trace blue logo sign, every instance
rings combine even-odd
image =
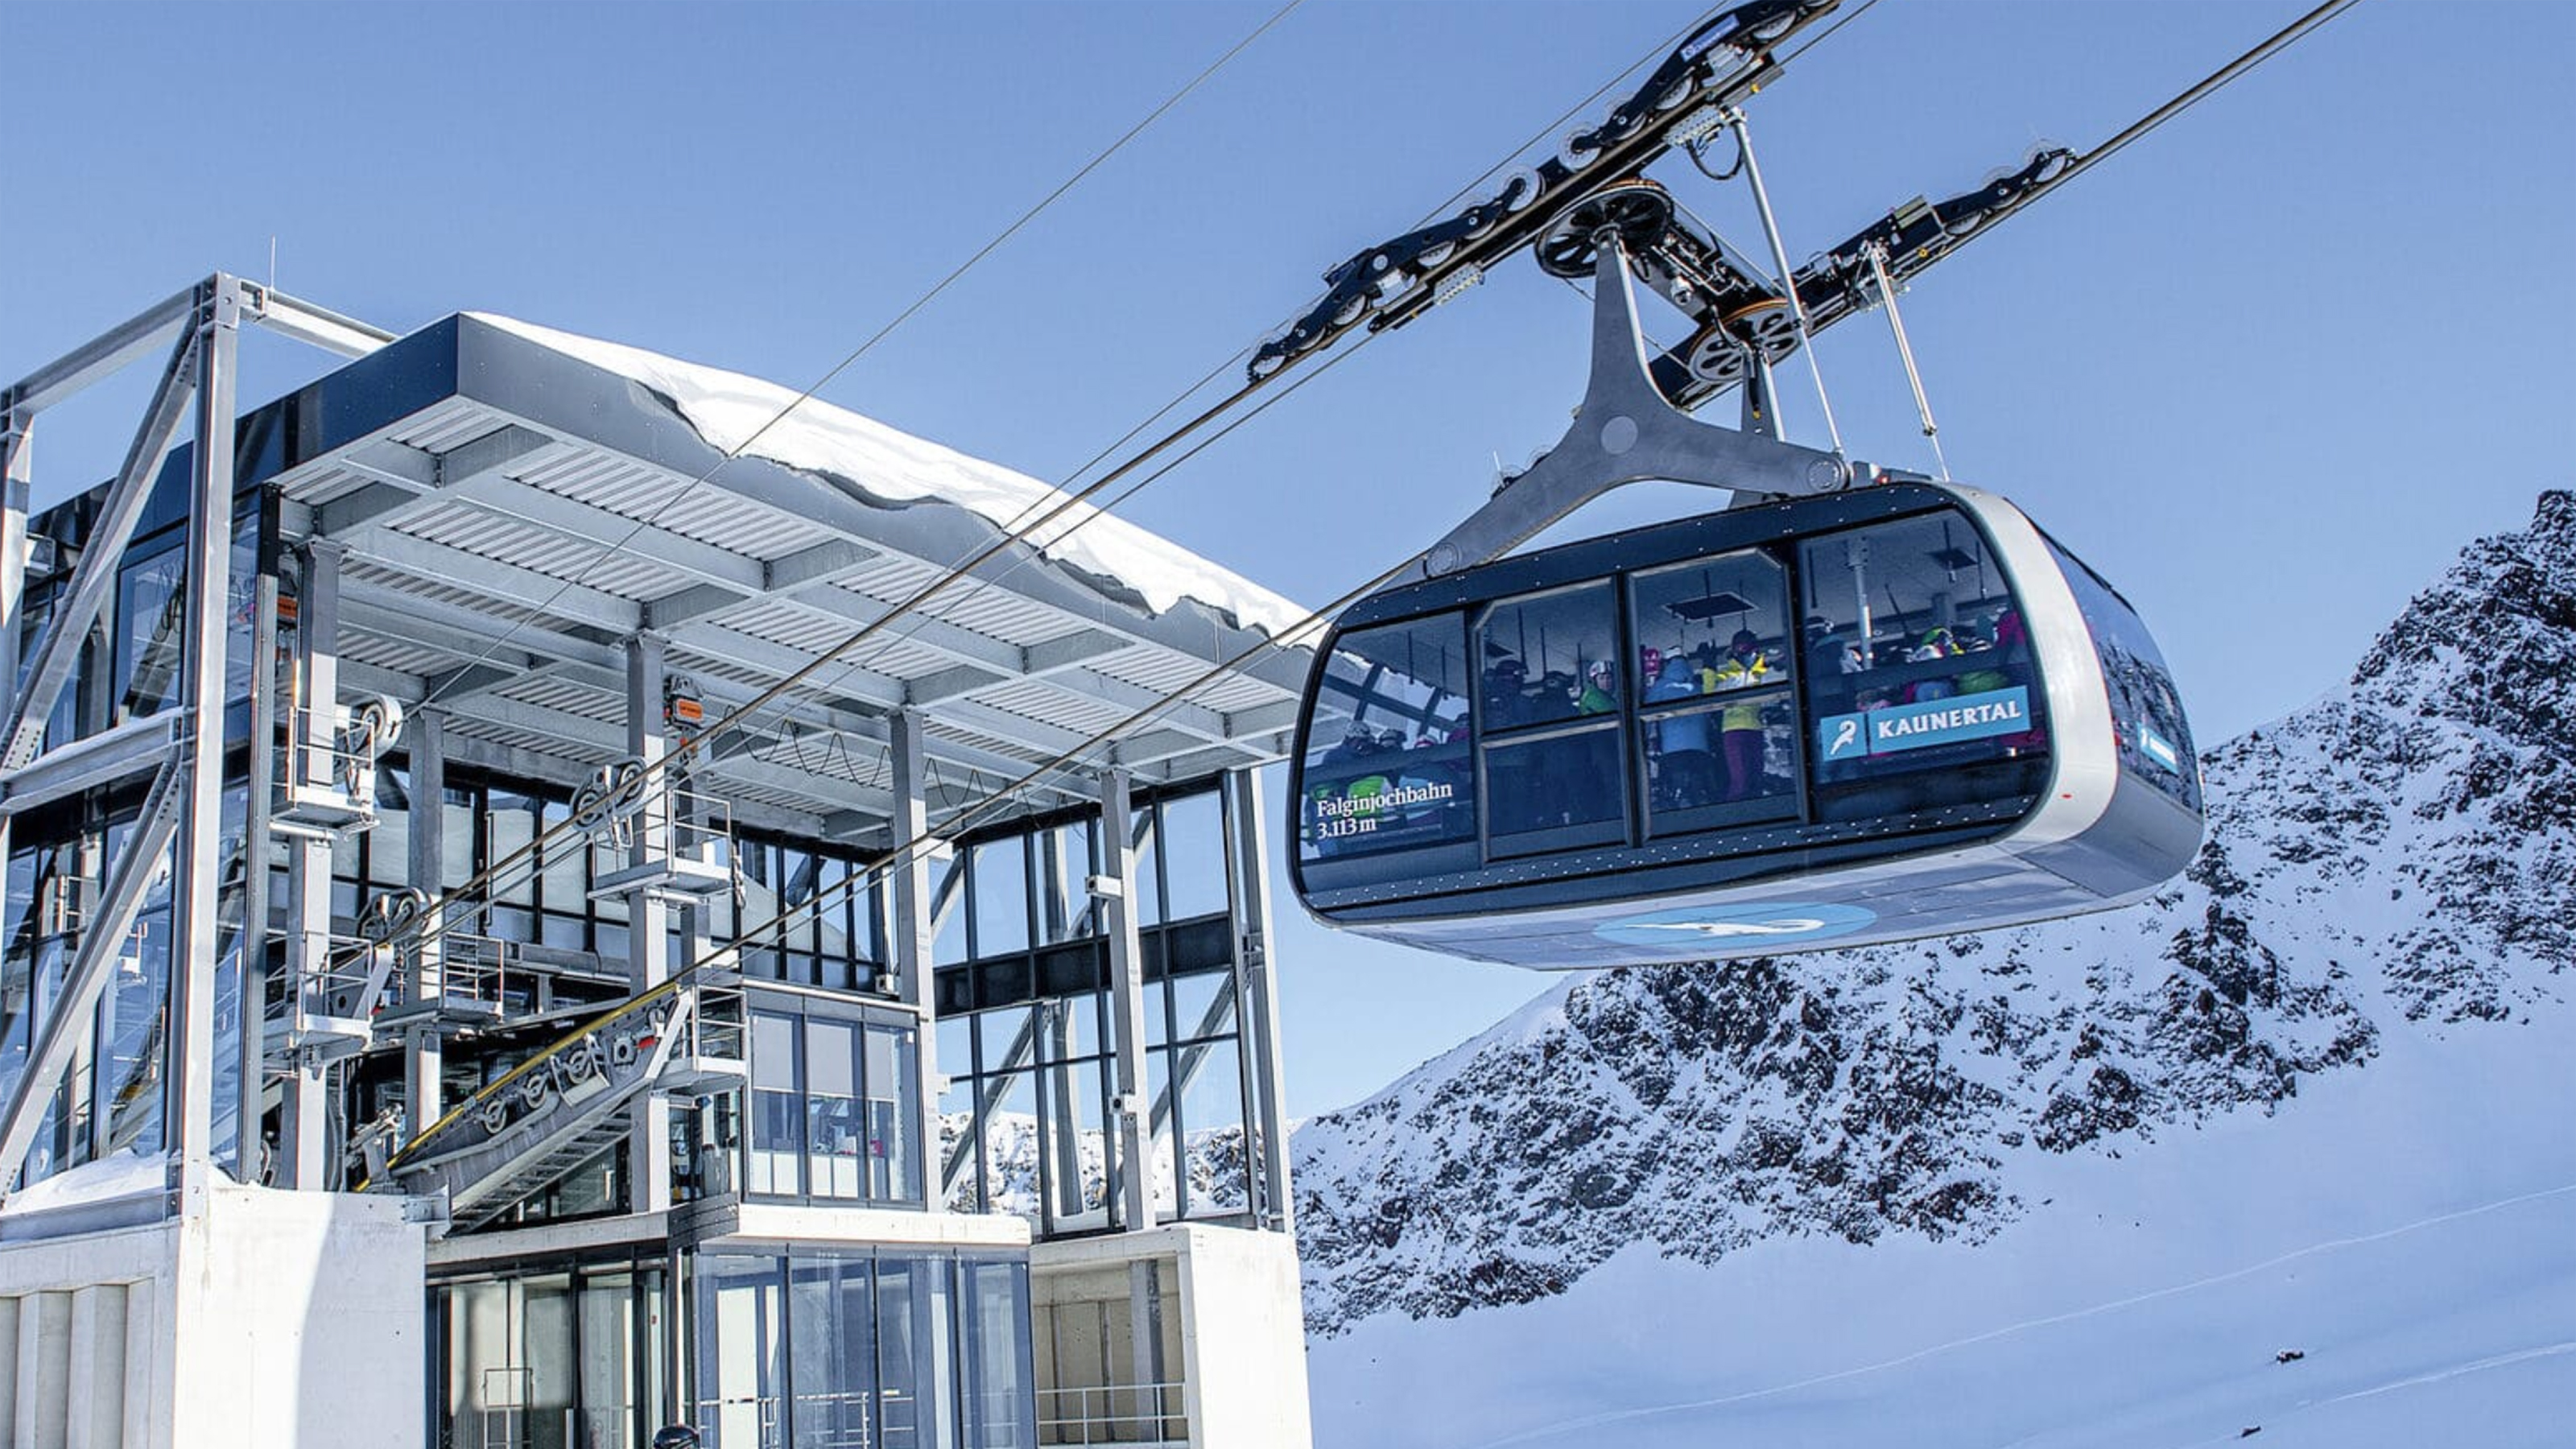
[[[1851,934],[1876,922],[1876,912],[1856,906],[1807,902],[1777,902],[1667,909],[1596,926],[1595,934],[1605,940],[1685,957],[1717,950],[1732,952],[1752,948],[1799,945]]]
[[[2141,751],[2151,761],[2174,773],[2181,773],[2179,753],[2175,745],[2151,728],[2141,724],[2139,730]]]
[[[1819,725],[1819,759],[1828,762],[2023,732],[2030,729],[2027,688],[2017,686],[1871,711],[1826,717]]]

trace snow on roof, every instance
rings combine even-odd
[[[492,314],[471,313],[476,319],[634,381],[667,398],[708,443],[729,455],[743,451],[796,469],[844,479],[877,500],[940,500],[968,509],[1007,532],[1062,500],[1063,492],[1035,478],[915,436],[813,397],[797,404],[794,390],[757,378]],[[1186,598],[1232,615],[1241,626],[1279,636],[1306,618],[1307,611],[1285,598],[1117,516],[1078,503],[1039,530],[1041,554],[1135,590],[1158,615]]]

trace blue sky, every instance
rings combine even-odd
[[[51,6],[0,2],[0,116],[12,161],[0,184],[0,374],[13,377],[214,268],[268,276],[287,290],[401,331],[460,309],[495,310],[804,386],[1275,9],[1275,4]],[[2338,681],[2402,604],[2469,537],[2520,523],[2540,487],[2576,485],[2576,185],[2576,6],[2371,1],[1926,275],[1904,307],[1956,474],[2009,493],[2123,588],[2156,628],[2209,742],[2295,707]],[[1701,12],[1672,3],[1307,3],[824,391],[832,402],[1055,479],[1310,301],[1324,267],[1411,224]],[[1582,386],[1585,303],[1521,261],[1458,304],[1378,341],[1134,500],[1129,515],[1298,598],[1325,600],[1439,533],[1483,497],[1494,468],[1554,440]],[[1966,189],[2042,140],[2095,143],[2305,8],[2299,2],[1885,0],[1794,65],[1752,105],[1756,139],[1793,255],[1832,243],[1904,198]],[[1354,1099],[1549,984],[1549,979],[1342,941],[1282,907],[1291,1104],[1302,1113]],[[1929,464],[1883,326],[1857,318],[1819,348],[1851,451],[1903,467]],[[135,408],[134,383],[66,409],[39,434],[40,504],[106,472]],[[1739,195],[1665,168],[1684,200],[1750,252],[1760,249]],[[292,387],[314,364],[289,347],[253,342],[246,402]],[[1647,491],[1584,516],[1603,525],[1678,511],[1694,501]],[[1783,376],[1791,435],[1821,442],[1811,390],[1801,368]]]

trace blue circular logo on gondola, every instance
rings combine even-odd
[[[1805,944],[1852,934],[1876,922],[1877,913],[1857,906],[1804,902],[1782,902],[1668,909],[1596,926],[1594,934],[1608,941],[1683,956],[1719,949],[1730,953]]]

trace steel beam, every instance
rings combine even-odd
[[[190,755],[175,749],[156,778],[114,869],[107,876],[99,906],[88,921],[55,999],[37,1027],[24,1067],[0,1108],[0,1188],[19,1170],[77,1048],[90,1037],[103,991],[153,883],[163,870],[189,791]]]
[[[30,559],[28,531],[32,468],[32,411],[0,411],[0,688],[14,699],[18,685],[26,567]],[[0,867],[4,867],[11,854],[11,819],[6,782],[0,780]]]
[[[235,387],[241,295],[231,278],[218,275],[209,285],[209,305],[197,339],[191,511],[187,533],[183,699],[190,714],[181,746],[191,762],[174,863],[164,1120],[181,1214],[193,1218],[204,1210],[213,1175],[214,1023],[221,943],[220,902],[224,861],[223,786],[230,578],[236,472]]]
[[[1260,1196],[1252,1204],[1255,1221],[1272,1230],[1293,1234],[1294,1222],[1283,1061],[1279,1032],[1277,983],[1268,946],[1275,940],[1268,887],[1266,806],[1257,769],[1234,769],[1223,775],[1220,787],[1225,829],[1233,985],[1240,1007],[1247,1158]]]
[[[294,696],[289,702],[289,739],[294,751],[289,767],[310,783],[331,764],[317,747],[331,742],[338,695],[339,575],[344,549],[330,540],[314,540],[306,549],[303,590],[298,602],[298,656]],[[307,835],[289,844],[289,916],[286,993],[292,1019],[319,1008],[331,954],[332,845],[328,839]],[[328,1188],[327,1098],[325,1069],[308,1049],[294,1051],[282,1092],[278,1179],[282,1185],[308,1191]]]
[[[182,717],[173,710],[131,719],[105,731],[47,751],[23,767],[0,774],[0,820],[85,790],[121,781],[157,768],[177,737]]]
[[[434,904],[420,931],[408,933],[405,1000],[416,1008],[437,1002],[445,995],[442,936],[448,904],[443,890],[445,757],[443,720],[435,710],[425,709],[410,718],[405,729],[409,773],[408,862],[406,884]],[[405,1088],[406,1140],[418,1138],[443,1116],[443,1040],[433,1012],[414,1021],[404,1029],[403,1053]]]
[[[41,744],[46,718],[77,663],[80,644],[110,594],[123,553],[149,497],[176,429],[202,379],[197,360],[204,338],[201,328],[184,332],[166,365],[119,472],[106,493],[68,588],[58,595],[24,686],[13,689],[13,703],[5,730],[0,730],[0,767],[16,768],[33,759]],[[231,477],[227,473],[224,518],[229,524]],[[231,418],[226,417],[221,432],[230,433]]]
[[[1127,1231],[1144,1231],[1155,1226],[1152,1138],[1147,1121],[1146,1031],[1142,950],[1135,903],[1140,887],[1129,831],[1120,826],[1132,817],[1128,772],[1114,769],[1102,776],[1101,793],[1103,855],[1101,877],[1093,892],[1106,928],[1111,984],[1113,1079],[1116,1157],[1112,1170],[1118,1185],[1119,1223]]]
[[[202,288],[192,286],[149,308],[69,354],[37,370],[0,393],[0,409],[27,418],[77,392],[159,346],[190,333],[203,299]]]
[[[894,939],[892,945],[898,996],[919,1015],[916,1093],[919,1138],[925,1160],[938,1142],[939,1073],[936,1060],[936,1015],[933,973],[933,910],[926,852],[929,842],[926,795],[927,757],[923,716],[917,711],[905,710],[894,716],[891,745],[896,799],[892,834],[899,854],[892,873]],[[927,1179],[928,1160],[921,1164]]]
[[[652,766],[666,756],[668,745],[663,714],[665,640],[658,634],[644,631],[625,641],[625,740],[628,757]],[[671,1198],[670,1101],[664,1094],[647,1091],[633,1108],[628,1146],[628,1209],[638,1215],[668,1208]],[[657,891],[641,885],[627,893],[629,987],[639,994],[665,982],[671,969],[668,935],[672,922],[668,900]],[[634,827],[626,864],[643,867],[667,862],[673,843],[671,812],[675,782],[662,771],[632,821]]]
[[[240,283],[249,317],[266,329],[351,359],[365,356],[398,338],[395,334],[262,285],[245,281]]]

